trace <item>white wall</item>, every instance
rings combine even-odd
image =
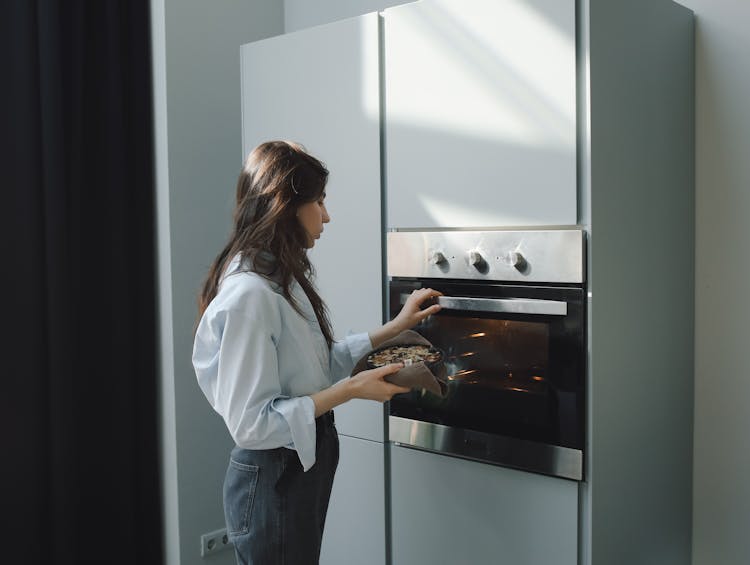
[[[750,40],[746,30],[750,17],[750,3],[736,0],[680,0],[696,13],[696,309],[693,538],[693,565],[742,565],[750,563],[750,413],[750,370],[748,362],[750,303],[745,294],[750,287],[750,138]]]
[[[277,0],[152,0],[152,30],[157,168],[157,215],[162,367],[161,374],[163,508],[165,519],[166,565],[185,565],[205,563],[199,552],[200,534],[224,527],[221,490],[229,453],[233,444],[219,416],[214,413],[198,388],[191,364],[192,330],[196,313],[196,294],[209,264],[225,240],[229,230],[236,179],[242,165],[239,48],[244,43],[283,33],[283,3]],[[211,563],[234,563],[233,551],[226,551],[209,558]]]

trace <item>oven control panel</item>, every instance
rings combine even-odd
[[[581,229],[540,229],[536,230],[444,231],[392,231],[387,233],[387,254],[388,276],[395,277],[470,279],[559,283],[583,283],[585,275],[585,232]]]

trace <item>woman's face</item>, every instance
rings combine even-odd
[[[324,229],[323,224],[330,222],[330,217],[326,209],[324,200],[326,195],[324,191],[318,201],[309,202],[302,205],[297,209],[297,216],[298,220],[308,235],[308,249],[314,246],[315,240],[319,238]]]

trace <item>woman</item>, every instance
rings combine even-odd
[[[440,309],[437,305],[421,310],[422,302],[439,293],[427,288],[413,293],[396,319],[369,333],[350,336],[336,343],[324,303],[312,283],[313,269],[306,255],[330,220],[325,205],[326,167],[297,144],[277,141],[262,144],[250,154],[238,180],[233,230],[228,242],[213,263],[199,298],[199,322],[196,332],[192,362],[201,388],[214,409],[223,417],[236,445],[232,451],[224,485],[224,507],[229,537],[234,542],[238,563],[270,565],[317,563],[328,502],[338,458],[338,441],[331,410],[354,397],[382,402],[408,390],[383,380],[402,366],[395,364],[349,376],[355,362],[370,350]]]

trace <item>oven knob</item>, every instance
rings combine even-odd
[[[518,270],[523,270],[526,265],[526,260],[520,252],[512,251],[507,253],[507,263]]]
[[[469,251],[469,261],[471,265],[478,268],[482,266],[485,262],[485,261],[480,252],[476,250]]]
[[[439,251],[436,251],[431,254],[429,259],[431,264],[438,265],[445,263],[446,262],[446,258],[443,253]]]

